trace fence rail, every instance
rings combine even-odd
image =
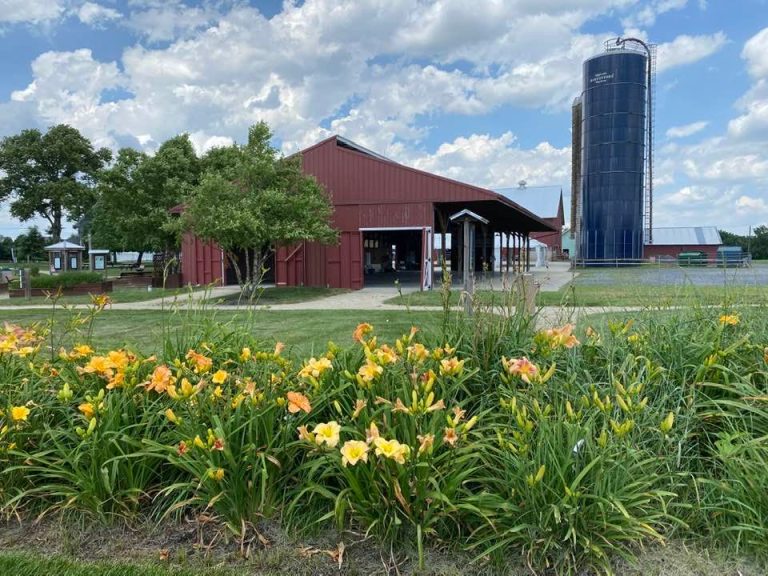
[[[656,257],[648,259],[576,259],[572,261],[572,266],[576,268],[593,267],[613,267],[617,268],[624,267],[650,266],[661,267],[752,267],[752,255],[748,253],[742,253],[738,257],[730,256],[723,256],[714,258],[694,257],[677,258],[673,257]]]

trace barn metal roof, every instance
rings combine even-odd
[[[664,227],[653,229],[653,245],[722,245],[722,240],[716,227]]]
[[[460,210],[467,209],[488,220],[492,228],[498,231],[511,231],[525,233],[540,231],[554,231],[553,227],[539,216],[505,196],[497,192],[403,165],[369,150],[345,138],[334,135],[297,153],[301,155],[305,173],[312,174],[327,188],[337,209],[337,224],[347,224],[342,207],[360,205],[368,215],[374,215],[376,223],[369,226],[379,225],[391,215],[393,209],[386,206],[399,205],[419,209],[418,204],[432,204],[436,210],[448,216]],[[356,229],[360,227],[349,221],[349,227]]]

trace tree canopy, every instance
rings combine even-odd
[[[14,243],[16,250],[16,255],[18,260],[27,260],[38,261],[47,259],[47,255],[45,251],[45,247],[48,242],[44,236],[39,231],[37,227],[33,226],[26,234],[21,234],[16,238]]]
[[[130,148],[123,148],[118,152],[115,162],[100,174],[98,189],[98,201],[92,213],[94,240],[99,246],[114,250],[157,251],[170,249],[178,243],[175,231],[169,226],[171,217],[169,210],[183,201],[199,181],[200,163],[187,134],[182,134],[163,143],[153,157]]]
[[[92,144],[73,127],[62,124],[51,127],[44,135],[38,129],[27,129],[17,135],[4,138],[0,143],[0,201],[11,200],[10,209],[12,215],[24,222],[40,215],[50,223],[50,233],[54,242],[61,240],[63,218],[77,219],[95,202],[94,181],[97,173],[111,157],[111,152],[105,148],[94,150]]]
[[[249,130],[248,144],[241,146],[235,145],[210,151],[202,161],[205,171],[199,184],[189,197],[181,223],[183,228],[193,232],[204,240],[216,242],[225,252],[236,273],[241,286],[258,285],[266,258],[277,246],[309,241],[332,243],[337,240],[337,232],[331,227],[332,205],[324,189],[313,177],[303,174],[300,156],[284,158],[270,145],[271,133],[266,123],[259,123]]]
[[[760,260],[768,259],[768,226],[762,225],[754,228],[750,236],[743,236],[735,234],[723,230],[719,231],[724,245],[741,246],[744,251],[752,254],[753,259]]]

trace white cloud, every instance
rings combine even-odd
[[[656,21],[657,17],[667,12],[674,10],[682,10],[687,4],[687,0],[653,0],[646,3],[642,3],[640,9],[621,21],[625,27],[630,28],[640,26],[648,27],[653,25]]]
[[[728,126],[728,134],[734,138],[742,140],[763,141],[768,137],[768,26],[749,39],[745,44],[741,54],[746,63],[747,70],[755,82],[750,89],[737,103],[741,115],[731,121]]]
[[[217,136],[210,136],[201,131],[200,131],[189,134],[190,140],[198,154],[202,154],[213,148],[231,146],[234,142],[232,138]]]
[[[678,126],[673,126],[666,131],[666,135],[669,139],[688,137],[701,131],[710,124],[706,121],[697,121],[689,124]]]
[[[749,39],[745,44],[741,54],[743,58],[747,61],[747,67],[749,72],[753,77],[758,78],[768,77],[768,26]]]
[[[95,27],[101,27],[107,22],[121,18],[121,13],[115,9],[109,8],[93,2],[86,2],[77,10],[77,15],[82,23]]]
[[[555,184],[562,185],[567,189],[570,181],[570,147],[557,148],[545,141],[530,149],[524,149],[519,146],[513,133],[506,132],[498,137],[493,137],[487,134],[473,134],[467,137],[459,137],[450,142],[443,143],[434,154],[414,155],[409,163],[417,168],[462,181],[492,188],[515,187],[520,180],[525,180],[530,186]]]
[[[143,8],[132,12],[127,22],[128,27],[152,43],[173,40],[190,34],[213,23],[218,15],[217,11],[209,7],[191,7],[184,4],[179,0],[168,0],[160,2],[139,3]]]
[[[700,35],[696,36],[686,35],[677,36],[672,42],[659,44],[657,51],[657,70],[661,72],[672,68],[691,64],[703,59],[719,51],[728,41],[726,35],[720,31],[711,35]]]
[[[0,0],[0,23],[27,23],[36,24],[58,19],[64,12],[64,2],[60,0]]]
[[[104,127],[110,113],[117,106],[113,103],[103,103],[102,94],[105,90],[120,87],[122,79],[116,63],[102,63],[94,60],[90,49],[81,49],[71,52],[46,52],[37,57],[32,65],[34,79],[25,89],[12,92],[11,97],[12,102],[31,103],[36,107],[38,117],[46,124],[66,122],[77,127],[93,139],[96,145],[101,146],[113,144]]]
[[[764,198],[758,198],[746,195],[742,195],[737,199],[736,204],[737,210],[750,215],[761,214],[768,215],[768,205]]]

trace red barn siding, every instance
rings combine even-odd
[[[644,246],[644,258],[648,259],[653,257],[666,256],[670,256],[676,258],[682,252],[700,251],[706,253],[708,259],[715,260],[718,245],[659,245],[653,244]]]
[[[215,283],[222,284],[222,251],[216,244],[204,242],[199,238],[189,233],[183,235],[181,255],[182,264],[183,282],[187,284],[199,285]]]
[[[302,151],[303,168],[305,173],[313,175],[326,187],[335,206],[374,204],[406,204],[416,202],[463,202],[477,200],[489,200],[494,194],[481,188],[457,182],[391,162],[385,161],[338,146],[334,137]]]

